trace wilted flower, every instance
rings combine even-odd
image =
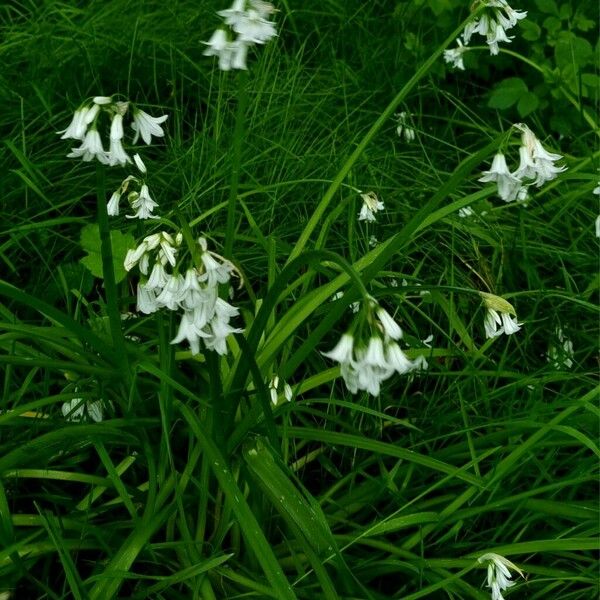
[[[67,157],[72,158],[82,158],[85,162],[89,162],[95,158],[96,158],[103,164],[108,164],[109,160],[107,154],[104,150],[100,136],[96,129],[89,129],[85,136],[82,145],[78,148],[73,148]]]
[[[383,202],[379,200],[374,192],[369,192],[360,195],[363,200],[363,204],[358,216],[358,220],[365,220],[371,222],[375,222],[376,220],[375,214],[385,208]]]
[[[479,292],[487,309],[484,321],[484,325],[487,339],[497,337],[503,334],[510,335],[520,330],[522,323],[517,323],[516,314],[514,308],[508,301],[496,295],[483,292]]]
[[[522,132],[522,145],[519,150],[520,154],[520,165],[514,175],[520,179],[528,178],[531,179],[535,178],[535,185],[540,188],[545,182],[556,178],[557,174],[566,170],[566,166],[556,167],[554,163],[563,158],[561,155],[548,152],[543,147],[539,140],[527,125],[519,123],[514,127]]]

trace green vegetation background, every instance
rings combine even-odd
[[[563,153],[570,170],[533,197],[527,208],[504,204],[493,195],[472,205],[480,216],[469,220],[448,215],[406,246],[372,284],[401,322],[414,349],[431,333],[435,349],[427,375],[392,381],[378,399],[348,395],[316,350],[290,377],[297,399],[275,411],[276,445],[260,418],[229,448],[216,446],[206,433],[207,408],[214,397],[215,363],[190,361],[186,350],[169,351],[175,325],[168,317],[133,321],[126,331],[143,341],[130,344],[140,367],[130,386],[115,380],[101,350],[83,330],[108,343],[102,285],[82,264],[81,231],[96,218],[94,167],[64,158],[70,145],[57,135],[83,98],[120,92],[156,114],[169,113],[166,139],[143,153],[160,207],[201,221],[197,228],[222,245],[225,210],[211,210],[227,200],[237,88],[236,75],[219,73],[201,46],[218,24],[215,2],[49,1],[4,3],[0,8],[0,215],[0,366],[0,591],[14,590],[15,598],[488,598],[476,557],[493,550],[514,560],[529,576],[508,597],[588,599],[598,595],[597,425],[598,247],[594,233],[598,156],[597,4],[538,0],[514,7],[530,11],[508,48],[534,65],[506,52],[491,58],[485,48],[466,54],[466,72],[451,71],[441,59],[403,104],[418,137],[405,144],[391,120],[361,157],[346,182],[352,187],[376,191],[387,207],[378,225],[358,226],[359,195],[347,186],[338,195],[339,215],[328,231],[326,247],[354,262],[368,251],[371,234],[381,242],[397,232],[465,160],[515,122],[525,121],[551,150]],[[241,199],[234,253],[248,285],[238,301],[247,324],[339,167],[400,88],[467,14],[466,4],[455,0],[348,2],[333,0],[279,4],[280,37],[249,58],[247,132],[241,159]],[[507,294],[525,325],[520,334],[484,345],[481,309],[472,298],[436,286],[454,286]],[[64,423],[59,406],[75,393],[121,406],[100,425]],[[559,326],[574,343],[573,368],[557,371],[545,356]],[[328,312],[322,306],[283,350],[280,367]],[[477,174],[489,164],[491,155],[451,193],[448,203],[480,189]],[[120,218],[112,224],[124,234],[142,235],[142,227]],[[121,282],[124,309],[134,310],[134,287]],[[344,328],[337,326],[315,350],[330,349]],[[108,189],[116,188],[123,176],[119,167],[108,172]],[[390,280],[408,280],[407,289],[391,289]],[[257,527],[254,538],[240,523],[243,518]],[[416,283],[434,292],[421,297]],[[250,398],[241,413],[252,414]]]

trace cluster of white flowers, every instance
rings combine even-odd
[[[135,106],[131,102],[117,100],[112,96],[97,96],[90,100],[85,101],[75,112],[71,122],[65,130],[58,132],[62,134],[61,139],[73,139],[82,141],[81,147],[73,148],[67,156],[71,158],[81,158],[87,162],[96,159],[103,164],[111,166],[120,165],[131,163],[131,159],[123,147],[124,131],[123,122],[126,115],[131,115],[132,119],[131,126],[135,133],[133,140],[134,145],[137,141],[140,135],[146,144],[150,144],[152,136],[157,137],[165,136],[161,125],[169,116],[153,117]],[[105,150],[98,128],[103,117],[110,119],[109,138],[109,151]]]
[[[395,114],[396,122],[396,132],[399,137],[403,136],[406,142],[408,143],[414,140],[416,136],[415,131],[410,124],[410,114],[405,111]]]
[[[524,124],[514,124],[513,128],[521,132],[522,144],[519,149],[520,163],[517,169],[513,173],[509,169],[504,154],[500,151],[494,157],[491,168],[479,178],[479,182],[496,182],[498,191],[498,196],[507,203],[516,200],[523,202],[527,200],[529,186],[533,184],[537,187],[541,187],[545,182],[555,179],[557,174],[566,170],[565,166],[557,167],[554,163],[563,157],[558,154],[551,153],[544,149],[540,141],[530,129]]]
[[[485,333],[487,338],[494,338],[503,334],[510,335],[515,333],[521,329],[522,323],[518,323],[514,307],[506,300],[496,295],[483,292],[479,292],[482,299],[487,310],[484,320]]]
[[[482,564],[487,563],[487,586],[491,588],[491,594],[492,600],[505,600],[501,592],[516,584],[512,580],[512,576],[509,567],[516,571],[523,577],[522,572],[514,563],[502,556],[494,553],[487,553],[478,558],[478,562]]]
[[[466,50],[472,36],[477,33],[484,37],[492,55],[497,55],[499,51],[499,43],[510,43],[512,38],[507,35],[506,31],[512,28],[522,19],[526,18],[527,12],[512,9],[505,0],[482,0],[474,4],[474,8],[484,5],[483,11],[479,16],[468,23],[463,30],[462,39],[458,38],[456,48],[444,50],[444,60],[456,68],[464,70],[463,54]]]
[[[263,45],[278,34],[273,23],[268,18],[277,11],[270,3],[262,0],[234,0],[233,5],[228,9],[216,12],[222,17],[227,28],[220,28],[215,31],[208,42],[203,42],[209,47],[202,53],[206,56],[217,56],[219,60],[219,68],[224,71],[247,69],[246,62],[249,47],[255,44]]]
[[[558,370],[565,369],[569,369],[573,366],[574,350],[573,342],[565,336],[563,331],[559,326],[556,330],[556,343],[551,345],[548,351],[547,358],[554,368]]]
[[[386,310],[380,306],[373,298],[364,304],[366,312],[355,322],[351,331],[343,334],[336,346],[330,351],[321,354],[340,364],[340,372],[349,391],[353,394],[363,390],[376,397],[380,392],[381,383],[391,377],[394,372],[405,374],[418,369],[427,368],[427,361],[411,361],[402,350],[397,342],[402,338],[403,333],[400,327]],[[369,331],[367,335],[361,335],[359,331],[365,328]],[[352,330],[358,330],[356,337]]]
[[[163,231],[146,237],[137,248],[129,250],[124,261],[125,270],[129,271],[137,265],[142,277],[137,286],[137,310],[146,314],[151,314],[162,308],[174,311],[183,310],[178,332],[171,343],[175,344],[187,340],[194,355],[199,353],[201,339],[207,349],[223,354],[227,353],[227,336],[243,331],[229,325],[230,319],[238,315],[240,311],[219,296],[220,286],[226,286],[230,292],[230,277],[237,272],[232,263],[208,249],[206,238],[198,238],[199,263],[195,266],[189,265],[184,270],[177,260],[182,245],[182,235],[178,234],[174,237]]]
[[[279,376],[274,376],[270,381],[268,386],[271,400],[274,406],[278,406],[280,395],[283,394],[283,396],[287,402],[291,401],[293,396],[293,392],[291,386],[286,382],[280,380]]]
[[[361,197],[363,201],[361,209],[358,215],[358,220],[362,220],[370,222],[375,222],[376,220],[375,214],[385,208],[383,202],[379,200],[376,194],[373,191],[365,193],[361,193]]]

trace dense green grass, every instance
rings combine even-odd
[[[279,38],[250,56],[244,136],[237,164],[234,135],[240,75],[219,72],[201,50],[218,22],[212,2],[87,1],[80,4],[32,1],[0,6],[1,177],[0,298],[0,592],[13,591],[13,598],[300,598],[353,599],[490,598],[479,556],[490,551],[508,557],[526,573],[506,598],[587,599],[598,595],[598,241],[594,234],[598,156],[597,91],[573,86],[555,59],[556,36],[546,26],[545,2],[525,7],[544,34],[529,42],[518,27],[509,51],[492,58],[485,48],[468,55],[468,71],[450,71],[441,58],[425,63],[468,15],[459,2],[280,2]],[[154,114],[169,113],[166,137],[143,151],[154,196],[166,221],[187,222],[221,251],[227,244],[227,208],[233,167],[241,171],[231,255],[245,278],[235,300],[245,329],[224,359],[209,352],[193,357],[184,345],[170,346],[178,322],[166,312],[123,320],[128,365],[116,359],[103,284],[81,265],[80,231],[96,219],[96,166],[65,158],[70,143],[58,137],[83,97],[121,92]],[[333,363],[319,354],[332,348],[353,317],[347,304],[358,298],[357,288],[328,253],[338,253],[403,327],[410,357],[427,356],[429,370],[387,380],[379,397],[348,393]],[[502,132],[525,120],[550,150],[564,155],[569,170],[534,192],[527,207],[502,202],[478,177],[490,164]],[[485,340],[479,290],[509,298],[524,326],[518,334]],[[517,75],[539,95],[540,107],[523,119],[514,106],[498,111],[487,105],[495,83]],[[105,420],[98,424],[65,422],[60,405],[74,397],[104,400]],[[573,366],[558,369],[546,359],[559,327],[574,344]],[[377,223],[366,225],[355,218],[362,204],[357,190],[376,192],[386,203]],[[294,399],[271,409],[267,384],[276,373],[293,386]],[[120,312],[135,311],[135,275],[119,283]],[[417,138],[409,144],[397,135],[393,112],[408,111]],[[110,227],[140,238],[153,227],[117,217]],[[106,190],[114,190],[124,178],[123,168],[106,170]],[[423,75],[393,107],[390,103],[418,71]],[[478,213],[461,219],[457,210],[467,203]],[[574,59],[574,72],[593,70],[593,58],[583,66]],[[564,32],[578,23],[574,16],[560,22]],[[593,5],[578,8],[595,20]],[[390,116],[373,129],[389,106]],[[342,289],[344,301],[329,302]],[[432,350],[421,342],[432,334]]]

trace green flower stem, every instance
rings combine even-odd
[[[288,259],[286,265],[299,256],[303,250],[315,228],[321,223],[324,213],[344,180],[360,156],[379,131],[420,80],[426,75],[444,51],[456,38],[461,32],[467,23],[477,16],[482,8],[471,14],[453,31],[443,43],[421,66],[391,101],[360,142],[338,172],[299,238]]]
[[[224,257],[230,259],[232,258],[233,244],[235,232],[235,211],[238,192],[241,166],[241,154],[242,144],[244,137],[245,114],[248,100],[248,96],[246,86],[248,77],[246,72],[242,71],[239,75],[238,101],[234,132],[233,149],[233,160],[230,187],[230,192],[228,202]]]
[[[117,363],[122,367],[120,371],[124,374],[129,374],[128,361],[121,324],[121,318],[119,308],[117,285],[115,280],[108,214],[106,204],[105,179],[104,167],[98,163],[96,167],[97,181],[97,210],[101,249],[104,285],[106,293],[106,300],[110,331],[117,358]]]

